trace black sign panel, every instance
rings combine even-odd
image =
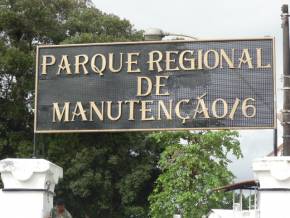
[[[260,38],[258,39],[224,40],[182,41],[143,42],[68,45],[50,46],[39,46],[37,49],[35,121],[35,132],[41,133],[58,132],[130,131],[198,129],[231,129],[254,128],[272,128],[276,127],[275,111],[274,38]]]

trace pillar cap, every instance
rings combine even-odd
[[[290,157],[284,156],[280,157],[266,157],[257,159],[253,161],[253,169],[255,176],[258,180],[261,188],[290,188]]]
[[[4,184],[4,188],[45,188],[48,183],[54,188],[54,185],[58,183],[59,179],[63,177],[63,169],[60,167],[44,159],[19,159],[9,158],[0,161],[0,171],[2,180]]]

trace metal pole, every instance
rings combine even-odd
[[[244,190],[240,189],[240,194],[239,198],[240,210],[241,212],[243,209],[243,191]]]
[[[36,133],[33,133],[33,157],[31,158],[36,158]]]
[[[282,113],[283,111],[283,123],[282,121],[283,127],[283,156],[290,156],[290,103],[290,84],[289,63],[289,28],[288,9],[288,5],[284,4],[283,6],[282,4],[282,16],[281,14],[282,19],[283,39],[283,82],[283,92],[284,96],[283,107]]]
[[[248,207],[249,212],[252,208],[252,192],[250,189],[249,199],[248,206]]]
[[[274,134],[272,135],[274,135],[273,139],[274,151],[274,156],[277,156],[278,150],[277,139],[278,131],[277,133],[277,128],[274,129]]]

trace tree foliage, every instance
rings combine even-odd
[[[153,189],[153,185],[159,174],[161,168],[164,172],[159,179],[154,193],[150,198],[152,205],[152,215],[157,217],[158,205],[163,199],[160,188],[166,188],[162,182],[167,173],[177,168],[169,169],[164,166],[167,155],[176,148],[187,155],[191,154],[179,143],[180,138],[184,138],[191,144],[195,146],[196,158],[184,165],[185,173],[193,163],[199,174],[204,160],[199,159],[211,157],[207,152],[213,152],[213,157],[222,159],[223,151],[217,148],[221,143],[225,143],[224,147],[239,153],[229,133],[215,138],[222,141],[212,143],[212,147],[203,141],[207,138],[208,143],[211,135],[214,139],[214,133],[199,135],[187,133],[165,133],[161,134],[135,133],[90,133],[92,134],[36,135],[36,155],[40,158],[45,158],[63,167],[64,171],[64,178],[58,186],[56,191],[57,195],[65,198],[69,209],[75,217],[108,217],[112,218],[127,217],[147,217],[149,205],[147,198]],[[35,46],[40,44],[81,43],[142,40],[142,32],[135,30],[130,22],[113,15],[104,13],[94,7],[90,1],[70,0],[0,0],[0,159],[8,157],[31,157],[33,150],[33,127]],[[221,171],[226,167],[227,160],[223,160],[219,169],[221,174],[216,181],[212,181],[212,186],[229,180],[229,174]],[[168,147],[161,160],[159,169],[157,164],[164,147]],[[208,162],[204,169],[208,169],[211,164],[216,167],[214,160],[212,164]],[[195,138],[201,140],[197,143],[193,143]],[[202,178],[206,176],[215,179],[206,173]],[[196,180],[195,184],[204,180]],[[230,139],[227,144],[226,136]],[[178,156],[181,162],[182,156]],[[201,148],[200,153],[197,148]],[[224,180],[220,180],[224,176]]]
[[[48,44],[71,43],[120,41],[137,40],[141,40],[142,36],[141,32],[135,30],[128,20],[122,20],[116,16],[103,13],[91,5],[89,1],[69,0],[0,0],[0,108],[0,158],[17,154],[21,143],[29,146],[31,152],[33,137],[33,113],[32,111],[34,103],[34,72],[35,46],[39,44]]]
[[[208,212],[209,208],[216,208],[224,205],[227,201],[224,194],[216,193],[210,193],[209,190],[228,184],[232,182],[233,176],[227,167],[230,161],[227,157],[228,152],[232,152],[235,156],[240,157],[241,153],[237,136],[237,132],[224,131],[204,132],[205,133],[193,134],[189,132],[167,133],[161,133],[154,136],[156,140],[165,142],[167,144],[164,152],[163,152],[159,161],[159,166],[162,171],[156,182],[156,186],[153,192],[150,196],[150,207],[152,217],[171,217],[175,213],[181,213],[185,218],[200,217]]]
[[[160,172],[156,167],[160,154],[164,148],[160,144],[156,144],[150,135],[138,133],[131,134],[127,133],[108,133],[106,134],[89,134],[57,136],[46,137],[45,145],[48,145],[48,159],[56,163],[64,168],[64,180],[57,187],[56,192],[58,196],[64,196],[70,209],[76,217],[147,217],[149,205],[147,199],[153,188],[153,184]]]
[[[70,0],[0,0],[0,8],[0,104],[0,159],[7,157],[28,157],[32,156],[33,140],[34,70],[35,48],[37,44],[79,43],[142,40],[142,32],[135,30],[128,20],[122,20],[116,16],[104,13],[94,7],[86,1]],[[124,134],[77,134],[55,135],[40,135],[36,136],[37,146],[37,156],[46,158],[58,164],[64,168],[64,178],[56,191],[58,195],[64,197],[67,201],[67,205],[75,217],[146,217],[148,205],[147,197],[152,189],[152,185],[158,174],[156,164],[162,148],[147,140],[147,134],[137,133],[132,134],[126,133]]]

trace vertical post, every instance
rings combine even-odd
[[[240,211],[244,210],[243,209],[243,191],[244,190],[240,189],[239,200],[240,207]]]
[[[34,131],[33,136],[33,157],[31,158],[36,158],[36,134]]]
[[[277,128],[274,129],[274,135],[273,133],[274,137],[273,136],[274,140],[273,138],[274,151],[274,156],[277,156],[278,151],[277,142],[277,134],[278,136]]]
[[[282,16],[281,14],[282,19],[283,39],[283,82],[283,93],[284,97],[283,106],[283,123],[282,121],[283,127],[283,156],[290,156],[290,103],[290,84],[289,63],[289,28],[288,9],[288,5],[284,4],[283,6],[282,4]]]
[[[250,190],[249,198],[248,201],[249,199],[248,206],[248,210],[250,211],[252,208],[252,191]]]
[[[260,216],[255,216],[262,218],[284,218],[289,217],[290,211],[289,203],[290,201],[290,156],[284,157],[268,157],[254,160],[252,165],[255,177],[259,181],[258,198],[258,204],[259,212]]]
[[[5,159],[0,161],[0,172],[4,187],[0,191],[0,218],[47,218],[53,205],[53,197],[55,186],[58,183],[59,179],[63,177],[63,169],[60,167],[44,159]]]
[[[254,209],[257,209],[257,189],[255,189],[254,198]]]

